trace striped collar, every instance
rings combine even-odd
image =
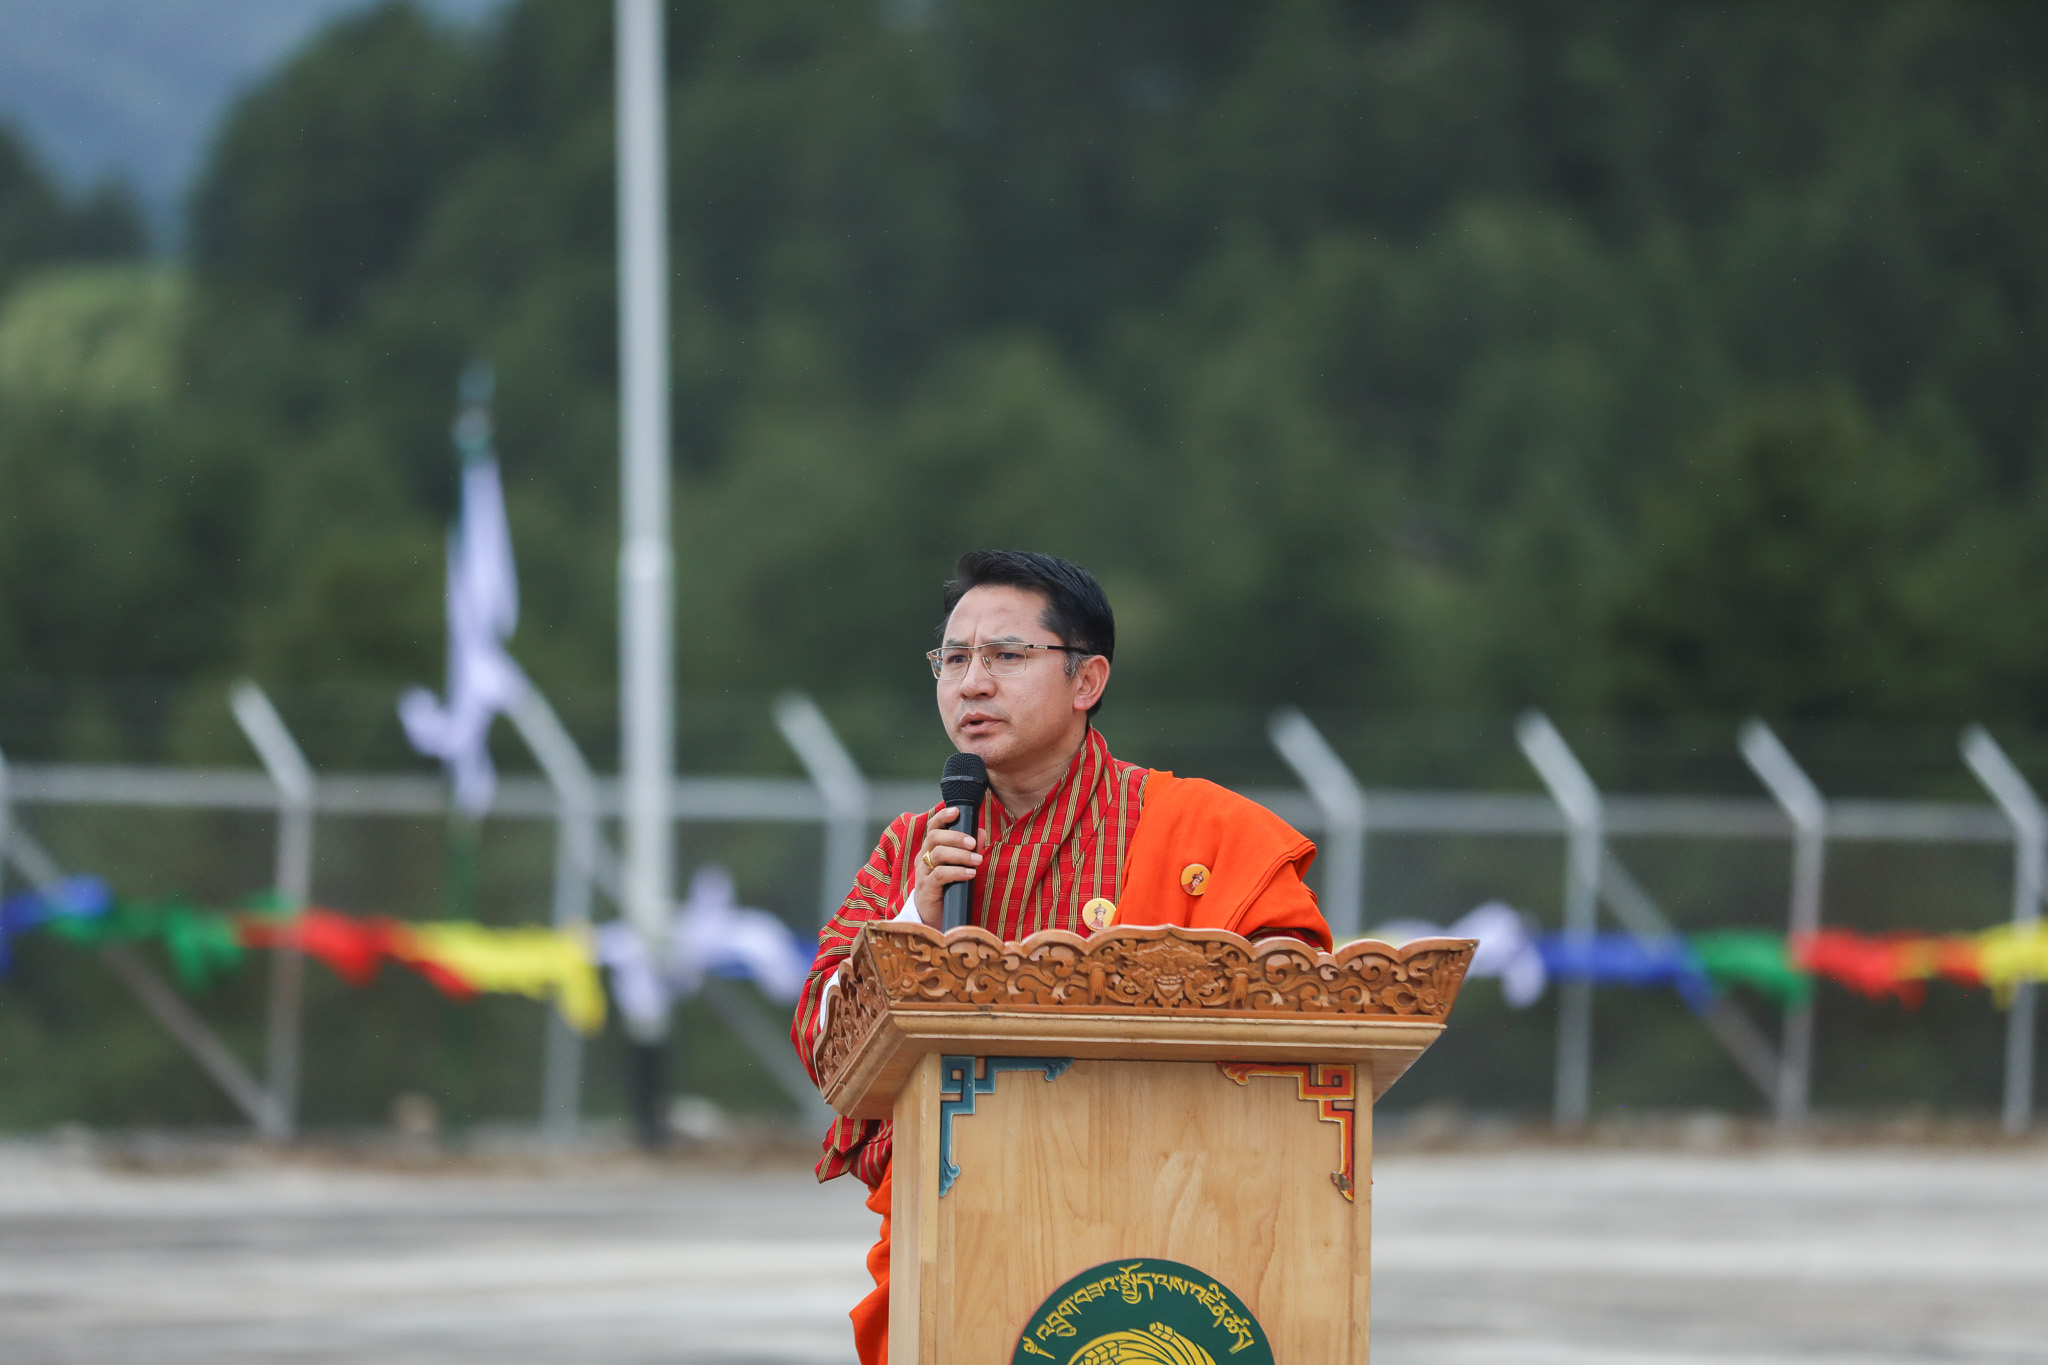
[[[987,841],[993,845],[1062,844],[1073,834],[1078,819],[1095,805],[1093,799],[1113,761],[1106,740],[1090,725],[1065,774],[1034,810],[1013,818],[997,799],[985,806],[983,824]]]

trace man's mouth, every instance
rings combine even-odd
[[[1002,717],[977,711],[965,713],[959,717],[957,727],[961,734],[970,736],[986,734],[1002,722]]]

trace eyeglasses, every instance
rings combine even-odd
[[[959,680],[965,676],[973,659],[978,656],[990,676],[1005,677],[1020,675],[1030,663],[1030,651],[1065,652],[1088,655],[1091,651],[1074,647],[1008,642],[996,642],[974,647],[949,645],[925,653],[934,677],[943,680]]]

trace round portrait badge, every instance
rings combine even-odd
[[[1167,1260],[1137,1259],[1101,1264],[1061,1284],[1025,1322],[1011,1365],[1048,1361],[1060,1365],[1272,1365],[1273,1357],[1264,1331],[1239,1297],[1211,1276],[1191,1266]]]

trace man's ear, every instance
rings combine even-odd
[[[1102,699],[1111,670],[1109,659],[1100,655],[1092,655],[1084,662],[1075,675],[1076,689],[1073,702],[1074,709],[1085,712]]]

